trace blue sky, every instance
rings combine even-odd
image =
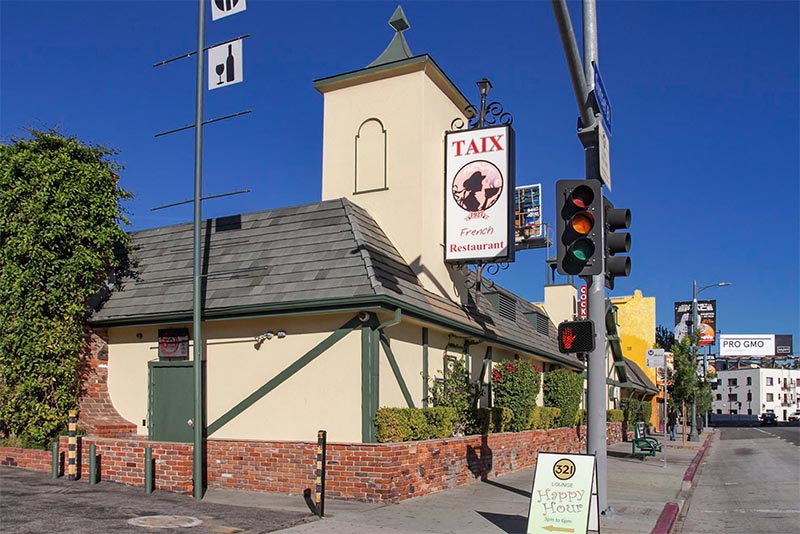
[[[598,6],[599,63],[613,107],[612,191],[607,194],[617,206],[632,209],[632,276],[618,280],[612,296],[630,295],[636,288],[657,299],[657,324],[672,325],[674,300],[690,300],[694,278],[700,286],[727,280],[732,286],[706,290],[700,297],[718,301],[718,329],[725,333],[788,333],[800,345],[800,238],[799,36],[800,2],[602,2]],[[0,1],[0,136],[22,135],[24,127],[59,127],[64,133],[121,150],[122,184],[136,196],[127,206],[135,230],[192,220],[191,205],[151,213],[150,208],[191,198],[193,177],[193,134],[188,131],[156,139],[154,133],[193,123],[195,62],[191,58],[153,69],[152,63],[195,49],[197,3],[193,1]],[[207,24],[206,44],[250,33],[244,44],[245,83],[206,93],[205,119],[252,108],[253,114],[205,127],[204,195],[249,188],[252,193],[204,203],[205,218],[319,201],[321,190],[322,96],[314,90],[312,80],[363,68],[381,53],[394,33],[387,23],[397,2],[281,2],[249,0],[247,12]],[[513,114],[517,139],[517,184],[542,183],[544,220],[554,225],[554,180],[583,177],[583,151],[575,133],[577,110],[550,2],[403,2],[411,27],[405,34],[413,54],[429,53],[470,100],[478,101],[475,82],[486,75],[494,85],[491,95]],[[518,253],[517,262],[495,279],[529,300],[540,300],[545,279],[545,250]],[[568,3],[580,46],[580,2]]]

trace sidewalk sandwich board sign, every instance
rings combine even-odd
[[[561,533],[576,534],[599,533],[599,512],[596,477],[596,460],[594,455],[552,453],[538,452],[526,534],[548,534]]]

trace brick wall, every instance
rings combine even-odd
[[[327,450],[326,495],[332,498],[377,502],[393,502],[471,483],[535,465],[537,452],[554,452],[577,453],[585,449],[585,427],[530,431],[388,444],[350,444],[328,443]],[[304,489],[315,487],[316,442],[276,442],[208,440],[208,486],[240,490],[301,495]],[[100,458],[101,479],[143,487],[145,447],[151,447],[155,465],[155,488],[184,493],[192,492],[192,444],[157,442],[134,438],[126,439],[83,437],[80,441],[81,476],[88,477],[89,447],[93,443]],[[42,471],[50,471],[50,451],[33,451],[0,447],[1,464]],[[622,423],[608,423],[608,443],[616,443],[622,439]],[[67,439],[62,438],[59,449],[66,455]]]
[[[86,360],[88,365],[87,374],[83,383],[83,390],[79,403],[79,413],[78,426],[86,430],[88,435],[103,437],[126,437],[136,433],[136,425],[122,418],[114,407],[107,389],[108,371],[108,331],[104,328],[96,328],[88,334],[89,348]]]
[[[52,455],[51,451],[18,448],[12,447],[0,447],[0,465],[27,469],[35,471],[45,471],[49,472],[51,468]]]

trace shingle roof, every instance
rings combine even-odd
[[[277,312],[290,309],[322,309],[344,303],[360,305],[390,303],[410,314],[440,321],[529,352],[534,352],[582,368],[576,358],[558,354],[555,328],[541,309],[498,286],[485,288],[476,308],[474,303],[464,306],[426,290],[376,222],[364,209],[346,199],[337,199],[317,203],[207,220],[202,223],[201,271],[204,277],[203,308],[205,317],[233,317],[239,315]],[[130,324],[146,322],[190,320],[192,311],[192,227],[191,223],[134,232],[132,237],[139,276],[114,292],[91,319],[96,324]],[[498,298],[505,298],[503,314],[491,303]]]

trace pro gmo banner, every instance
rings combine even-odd
[[[775,355],[775,335],[728,335],[722,334],[720,337],[720,356],[753,356],[762,357]]]
[[[446,163],[445,220],[445,261],[462,263],[503,262],[513,261],[515,248],[513,211],[512,204],[515,200],[514,163],[514,133],[509,125],[496,127],[450,132],[445,137]]]

